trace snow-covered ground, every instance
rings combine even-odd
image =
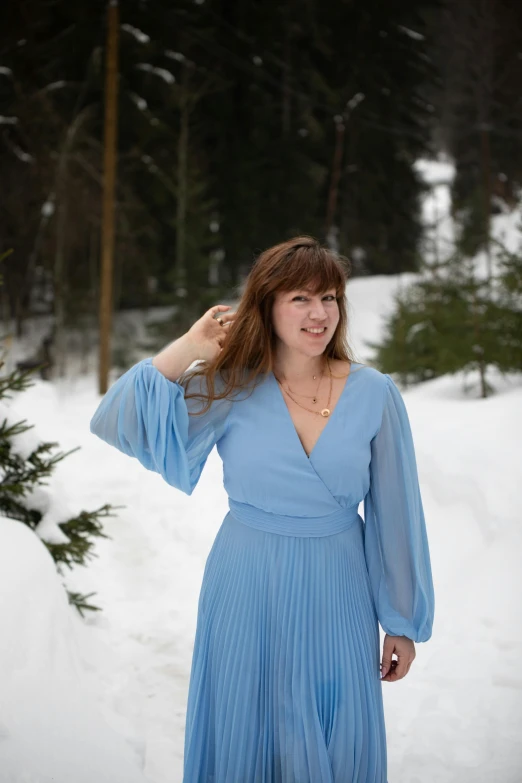
[[[103,611],[81,621],[66,604],[50,560],[37,537],[8,519],[0,522],[0,783],[181,783],[184,717],[198,596],[206,556],[227,508],[219,456],[213,451],[193,496],[187,497],[89,433],[89,421],[99,401],[94,374],[59,383],[38,383],[15,400],[18,413],[36,425],[40,438],[59,442],[61,450],[83,447],[59,464],[49,488],[74,510],[92,509],[106,502],[126,506],[104,524],[111,539],[99,541],[96,561],[67,578],[68,586],[86,592],[94,591]],[[521,506],[522,375],[502,376],[489,375],[497,394],[480,400],[477,378],[443,377],[403,392],[412,425],[429,536],[436,593],[436,615],[432,640],[417,646],[417,657],[407,677],[397,683],[383,683],[388,736],[389,783],[514,783],[522,782],[522,670],[517,660],[522,648]],[[351,341],[358,361],[371,360],[365,342],[377,339],[396,290],[412,276],[358,279],[348,284]]]

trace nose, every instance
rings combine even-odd
[[[313,299],[310,305],[309,313],[309,317],[314,320],[323,321],[327,318],[327,312],[322,299]]]

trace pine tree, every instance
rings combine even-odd
[[[93,550],[96,537],[108,537],[103,531],[101,519],[112,515],[113,507],[107,504],[93,511],[83,511],[69,519],[56,523],[46,517],[53,500],[50,493],[44,489],[46,482],[58,463],[77,449],[64,453],[55,451],[57,443],[39,442],[35,436],[28,434],[32,427],[17,419],[13,409],[6,401],[14,393],[23,391],[32,385],[29,377],[30,373],[16,370],[9,374],[3,373],[4,362],[0,360],[0,514],[24,523],[39,535],[50,552],[62,576],[66,567],[71,569],[76,565],[84,565],[96,555]],[[94,593],[84,595],[67,590],[70,602],[82,613],[86,610],[99,610],[89,600]]]

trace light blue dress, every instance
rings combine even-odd
[[[200,596],[187,709],[183,783],[387,783],[386,738],[379,667],[380,653],[378,622],[387,633],[423,642],[431,638],[434,613],[434,594],[427,536],[411,431],[403,399],[390,376],[354,362],[340,397],[309,458],[304,450],[275,377],[269,372],[258,384],[230,400],[214,401],[208,413],[195,418],[188,413],[201,409],[201,400],[185,399],[183,383],[166,380],[147,358],[131,368],[107,391],[91,421],[92,432],[190,495],[215,444],[224,464],[224,482],[230,509],[221,523],[207,560]],[[194,379],[188,391],[196,390],[205,381]],[[364,500],[364,522],[357,509]]]

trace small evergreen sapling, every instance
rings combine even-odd
[[[0,360],[0,514],[26,524],[40,537],[54,559],[59,573],[63,576],[65,567],[71,569],[76,565],[84,565],[95,556],[94,549],[95,538],[108,536],[103,532],[102,519],[112,515],[114,507],[107,504],[93,511],[82,511],[79,515],[68,517],[70,510],[44,488],[57,463],[78,449],[64,453],[55,451],[57,443],[41,443],[34,434],[29,432],[33,428],[23,420],[17,420],[14,410],[6,401],[13,393],[22,391],[34,384],[29,380],[30,371],[16,370],[9,374],[1,375],[4,362]],[[95,593],[85,595],[67,590],[69,599],[82,615],[85,610],[98,611],[98,607],[88,601]]]
[[[517,253],[510,253],[500,243],[496,242],[495,264],[498,271],[493,284],[486,278],[476,273],[475,260],[466,256],[460,247],[445,261],[426,266],[422,275],[395,298],[395,309],[386,321],[381,342],[368,344],[376,351],[375,364],[383,372],[396,373],[404,384],[421,382],[449,373],[478,372],[482,397],[487,397],[494,389],[486,378],[488,367],[496,367],[500,373],[522,370],[522,250]]]

